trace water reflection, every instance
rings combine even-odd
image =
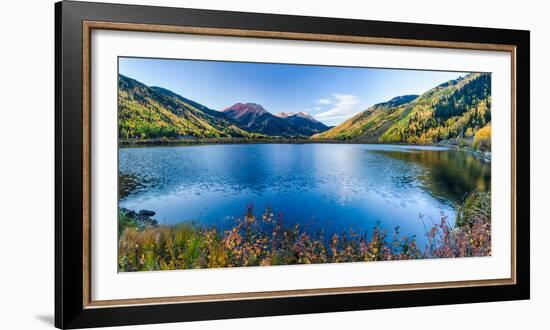
[[[463,199],[464,195],[473,191],[473,190],[486,191],[490,190],[491,170],[490,163],[480,160],[470,153],[462,150],[444,149],[412,149],[405,152],[402,150],[378,150],[374,151],[391,158],[403,161],[407,164],[420,164],[425,170],[417,173],[417,177],[424,185],[435,197],[457,203]],[[402,181],[406,177],[397,177]],[[406,179],[413,180],[413,176]]]
[[[242,215],[247,204],[253,203],[259,212],[269,203],[277,213],[282,213],[286,223],[298,223],[328,232],[337,232],[351,229],[371,229],[379,220],[388,230],[400,225],[403,233],[424,237],[424,229],[418,215],[436,221],[441,215],[454,219],[454,205],[465,193],[476,189],[484,191],[490,188],[490,166],[462,151],[431,147],[426,148],[379,145],[321,144],[253,144],[249,145],[211,145],[164,147],[123,148],[119,150],[120,205],[133,209],[151,209],[158,214],[154,217],[162,223],[176,223],[184,221],[198,221],[223,228],[230,225],[235,218]]]

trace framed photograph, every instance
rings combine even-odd
[[[56,5],[56,327],[71,328],[169,322],[525,299],[529,298],[529,31],[511,30],[108,4],[63,1]]]

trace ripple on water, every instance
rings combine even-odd
[[[151,209],[157,213],[156,218],[168,223],[194,220],[226,227],[229,220],[243,215],[245,206],[252,203],[259,213],[268,204],[283,214],[286,222],[302,224],[334,232],[356,228],[371,228],[379,221],[388,228],[401,227],[401,232],[423,236],[424,230],[418,215],[423,213],[427,218],[436,219],[443,214],[454,219],[454,205],[464,194],[480,187],[490,187],[490,164],[481,162],[466,152],[438,147],[426,147],[337,144],[250,144],[246,145],[217,145],[123,148],[119,149],[120,205],[136,209]]]

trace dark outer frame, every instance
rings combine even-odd
[[[55,260],[55,326],[61,328],[76,328],[201,320],[345,311],[371,309],[529,299],[530,283],[529,235],[530,171],[529,111],[530,107],[530,35],[527,31],[373,21],[174,8],[63,1],[55,4],[55,172]],[[90,152],[83,147],[85,131],[83,105],[85,96],[83,92],[83,37],[84,21],[181,26],[201,28],[270,31],[274,33],[291,33],[351,37],[388,38],[429,42],[471,43],[515,46],[515,105],[515,187],[515,214],[517,219],[515,229],[516,249],[515,284],[416,289],[401,291],[386,290],[369,292],[325,294],[251,299],[160,304],[156,303],[120,306],[110,306],[91,308],[85,304],[85,274],[88,270],[83,243],[85,230],[82,218],[89,211],[84,202],[87,170],[84,165],[85,154]]]

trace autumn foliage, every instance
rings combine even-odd
[[[351,231],[342,233],[335,233],[327,237],[321,233],[313,234],[298,225],[285,226],[282,214],[275,215],[269,205],[261,216],[256,216],[251,205],[247,206],[246,213],[231,229],[221,232],[214,228],[203,227],[195,224],[186,223],[173,226],[162,226],[139,229],[121,215],[118,226],[124,226],[120,231],[118,247],[118,269],[123,272],[207,268],[329,263],[383,261],[412,259],[490,256],[491,249],[490,193],[475,193],[470,195],[458,209],[455,225],[451,226],[447,218],[442,217],[439,222],[426,224],[426,219],[419,219],[425,224],[427,240],[426,246],[419,246],[416,238],[400,234],[399,227],[389,232],[378,224],[369,232],[359,233]]]
[[[478,131],[476,133],[474,137],[473,144],[474,148],[484,151],[490,151],[491,149],[491,123],[488,123],[487,125],[482,128]]]

